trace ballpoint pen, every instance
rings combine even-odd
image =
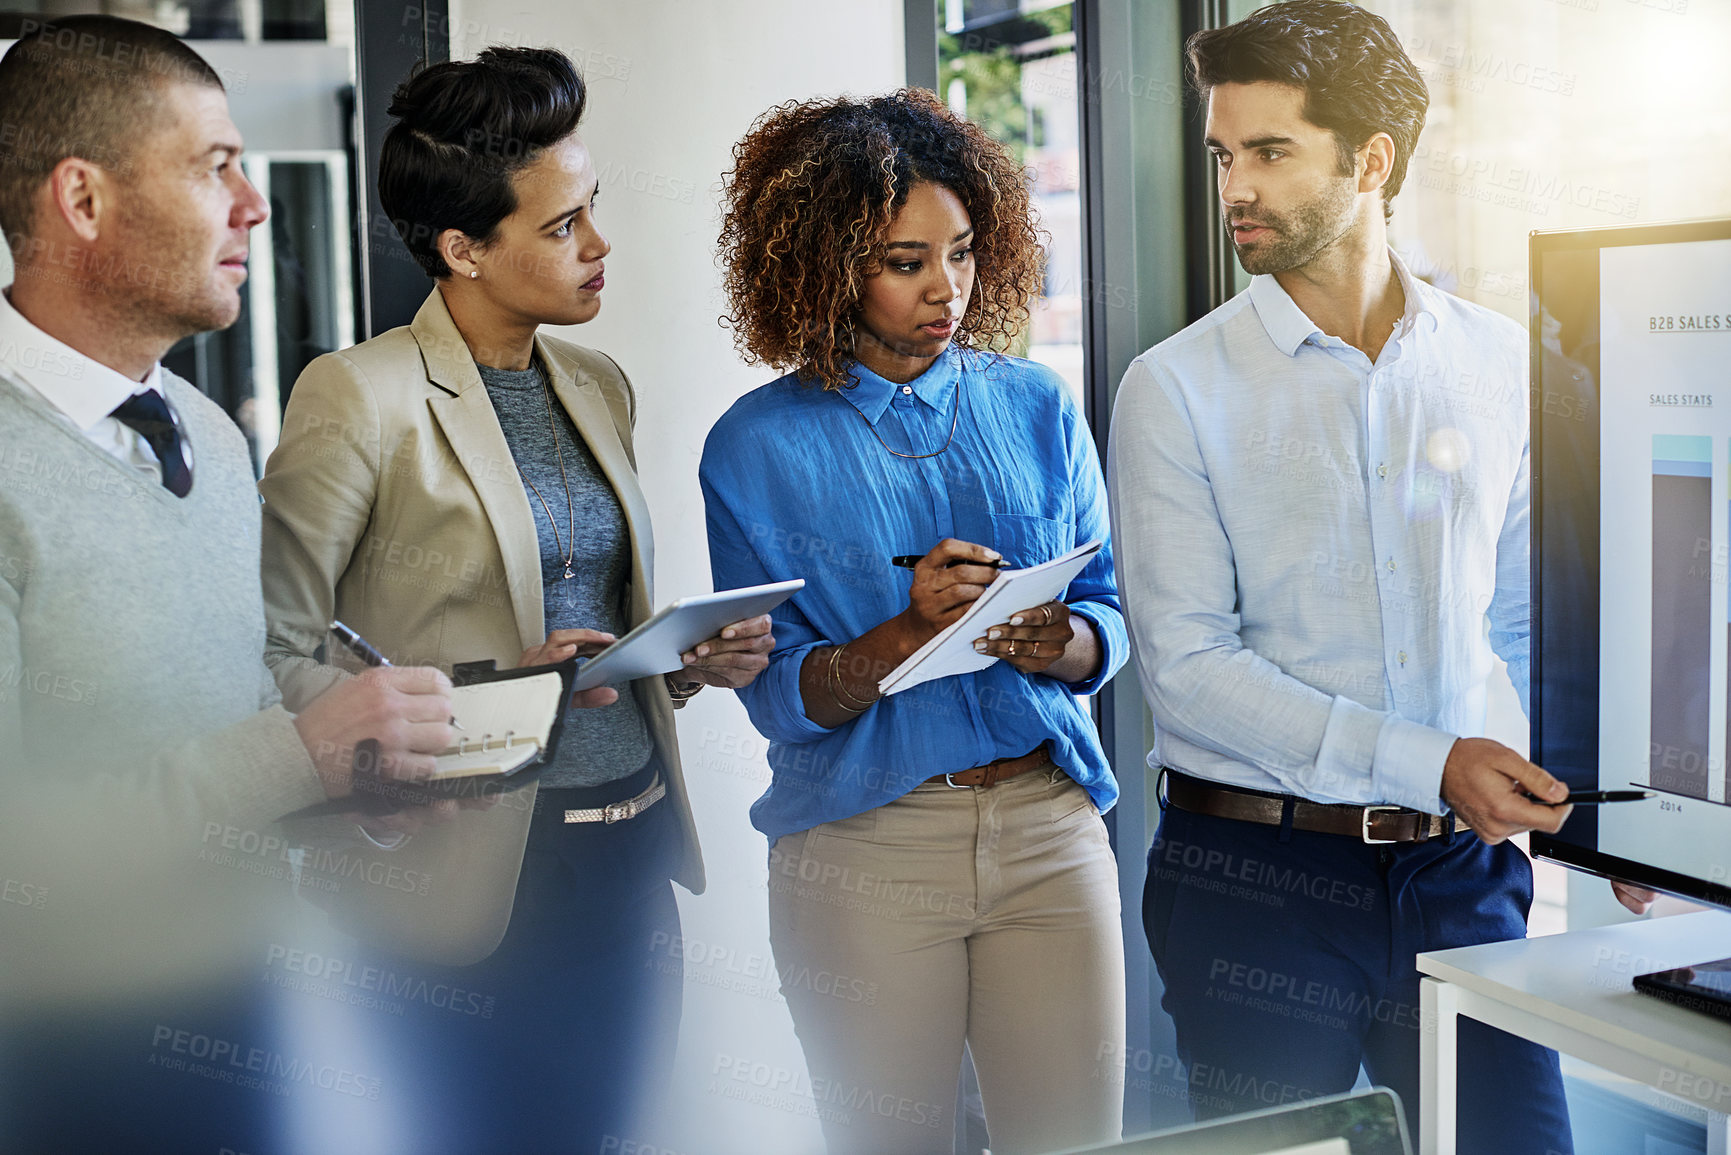
[[[1541,802],[1542,805],[1552,806],[1573,805],[1592,805],[1643,800],[1656,796],[1656,791],[1635,789],[1630,790],[1579,791],[1560,802]]]
[[[1001,570],[1013,568],[1011,562],[1001,558],[992,562],[977,562],[964,559],[953,560],[946,564],[946,568],[961,565],[982,565]],[[890,559],[892,565],[899,568],[912,569],[925,555],[897,555]]]
[[[336,640],[368,666],[376,668],[381,667],[392,668],[393,664],[381,653],[357,633],[339,621],[334,620],[329,623],[329,630]]]

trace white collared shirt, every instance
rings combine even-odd
[[[162,473],[158,459],[144,438],[111,414],[131,396],[153,390],[164,394],[160,362],[154,365],[142,384],[82,353],[40,329],[15,309],[6,293],[0,291],[0,372],[37,392],[80,433],[103,451],[159,479]],[[184,447],[190,464],[190,445]]]
[[[1392,803],[1440,813],[1440,771],[1455,737],[1483,734],[1486,681],[1498,652],[1526,704],[1529,642],[1529,505],[1527,339],[1521,325],[1418,281],[1394,258],[1406,301],[1405,314],[1376,359],[1319,329],[1271,276],[1256,276],[1248,290],[1131,363],[1114,410],[1109,472],[1119,585],[1157,735],[1148,762],[1224,783],[1336,803]]]

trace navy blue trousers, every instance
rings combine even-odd
[[[679,941],[680,922],[669,876],[681,850],[677,815],[665,801],[630,822],[563,825],[565,807],[592,807],[640,792],[653,777],[647,772],[610,788],[543,790],[533,819],[510,925],[500,950],[479,965],[442,972],[423,966],[419,970],[482,997],[487,1009],[480,1015],[454,1015],[428,1006],[413,1006],[403,1019],[383,1026],[396,1052],[393,1085],[414,1087],[402,1125],[415,1133],[404,1149],[420,1155],[587,1155],[641,1139],[672,1071],[683,989],[682,958],[669,952]]]
[[[564,825],[564,808],[592,808],[640,792],[653,778],[653,769],[606,788],[542,790],[537,799],[509,926],[499,950],[473,967],[442,967],[382,954],[364,955],[354,969],[373,968],[387,979],[383,998],[392,1008],[341,1008],[347,1023],[317,1040],[316,1054],[342,1055],[342,1034],[353,1040],[349,1065],[378,1077],[379,1092],[375,1099],[305,1096],[288,1114],[284,1144],[246,1155],[583,1155],[644,1146],[672,1070],[684,986],[678,912],[669,877],[682,852],[678,815],[665,800],[629,822]],[[294,1011],[309,1000],[303,995],[284,995]],[[285,1142],[314,1134],[318,1141]]]
[[[1168,806],[1150,854],[1143,906],[1144,929],[1166,988],[1162,1005],[1173,1019],[1192,1112],[1201,1120],[1352,1089],[1362,1065],[1371,1082],[1397,1091],[1416,1138],[1421,1020],[1416,953],[1524,937],[1532,895],[1531,866],[1517,846],[1490,846],[1464,830],[1450,841],[1374,846],[1349,838],[1198,815]],[[1571,1155],[1573,1142],[1556,1054],[1464,1017],[1459,1021],[1458,1148],[1469,1155]]]

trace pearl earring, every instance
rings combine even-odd
[[[478,270],[470,270],[469,276],[473,279],[478,278],[479,274]]]

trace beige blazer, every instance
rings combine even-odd
[[[319,652],[333,616],[356,630],[399,665],[426,664],[449,670],[456,663],[493,659],[502,670],[545,637],[540,552],[530,506],[493,407],[468,349],[435,288],[410,325],[313,361],[296,382],[260,488],[264,500],[263,583],[268,629],[266,657],[289,709],[297,711],[359,665],[339,652]],[[344,929],[371,943],[431,960],[464,965],[494,951],[509,920],[535,792],[524,788],[485,811],[465,810],[451,823],[421,832],[392,852],[347,845],[323,889],[306,888]],[[535,348],[549,370],[554,392],[608,477],[623,508],[633,548],[627,616],[633,627],[652,614],[653,543],[649,515],[636,475],[632,439],[634,393],[615,361],[596,351],[537,334]],[[684,833],[684,855],[675,879],[695,893],[704,888],[703,868],[677,747],[672,704],[662,678],[633,683],[667,774],[668,797]]]

